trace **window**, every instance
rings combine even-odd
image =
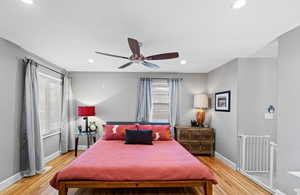
[[[60,131],[61,118],[62,102],[62,79],[57,78],[50,76],[47,75],[43,73],[39,73],[38,75],[39,91],[39,100],[40,118],[41,134],[44,136]]]
[[[169,118],[169,88],[168,79],[152,79],[152,121],[155,122],[168,122]]]

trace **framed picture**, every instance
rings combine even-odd
[[[226,112],[230,112],[230,111],[231,92],[229,91],[222,91],[224,92],[219,92],[215,94],[215,111]]]

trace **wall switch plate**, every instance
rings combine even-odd
[[[274,114],[272,113],[265,113],[265,119],[268,120],[273,120],[274,118]]]

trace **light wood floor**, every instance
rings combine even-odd
[[[233,170],[224,164],[219,160],[215,158],[205,157],[199,157],[200,160],[212,169],[219,183],[213,187],[214,195],[271,195],[269,193],[239,173]],[[58,195],[57,191],[50,186],[49,183],[54,174],[75,159],[74,152],[70,152],[55,159],[48,163],[47,166],[52,166],[52,168],[45,173],[29,178],[25,178],[0,193],[0,195]],[[70,189],[68,195],[142,195],[140,194],[147,195],[202,195],[202,189],[194,188],[181,188],[177,189],[116,189],[112,190],[86,189]]]

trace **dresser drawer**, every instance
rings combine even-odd
[[[180,142],[180,143],[186,150],[191,151],[191,146],[189,142]]]
[[[213,135],[214,134],[210,131],[206,131],[198,130],[200,131],[192,130],[180,130],[178,133],[178,137],[177,137],[179,141],[187,141],[191,140],[204,141],[212,139]]]
[[[189,130],[180,130],[178,133],[178,140],[191,140],[191,131]]]
[[[190,131],[190,138],[191,140],[195,140],[204,141],[211,140],[213,135],[211,132],[207,131]]]
[[[193,142],[191,143],[190,144],[190,152],[196,154],[203,154],[210,153],[212,149],[213,146],[212,143],[208,142],[203,142],[195,143],[197,142]]]
[[[208,142],[180,142],[181,145],[190,152],[194,154],[210,154],[213,149],[213,147],[212,143]]]
[[[204,142],[202,143],[201,144],[201,151],[206,152],[204,153],[210,152],[213,148],[213,143],[209,142]]]

